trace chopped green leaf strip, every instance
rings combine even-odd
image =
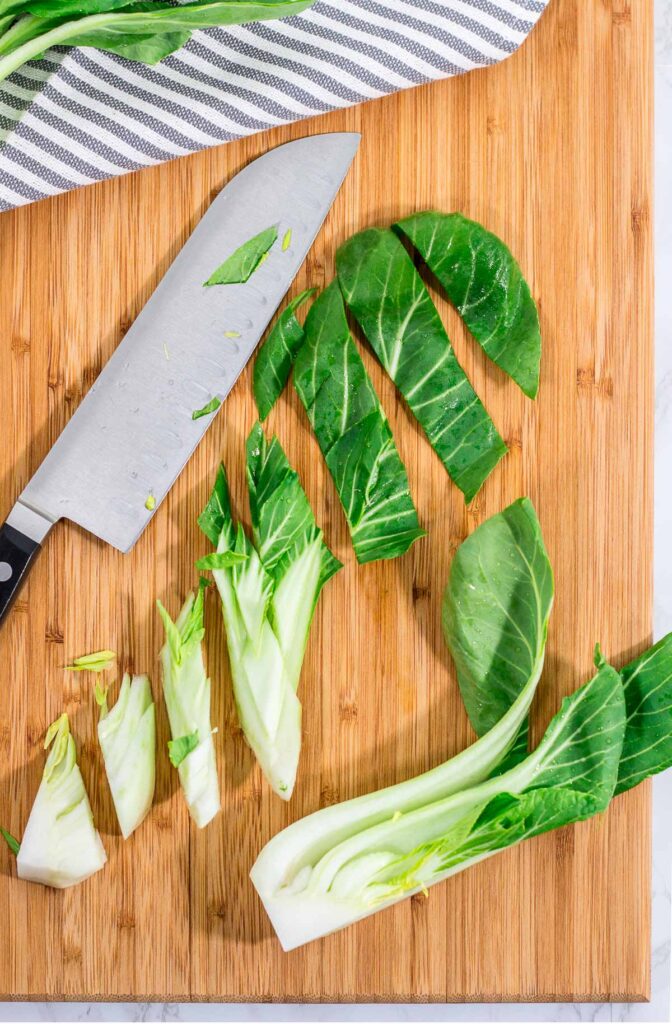
[[[194,733],[174,739],[168,740],[169,758],[174,767],[178,767],[193,750],[195,750],[199,743],[198,730]]]
[[[348,328],[343,302],[337,282],[333,282],[312,305],[304,326],[305,340],[296,357],[294,385],[305,407],[332,476],[348,522],[357,559],[362,563],[401,555],[423,534],[410,493],[406,471],[396,448],[389,424]]]
[[[247,241],[237,249],[217,268],[206,282],[205,286],[241,283],[246,283],[267,256],[278,237],[277,226],[271,226]]]
[[[451,477],[470,502],[489,474],[508,450],[458,362],[440,317],[421,278],[399,238],[390,230],[372,228],[356,234],[340,247],[336,257],[338,276],[345,299],[383,366],[399,389]]]
[[[219,409],[222,403],[218,397],[214,397],[201,408],[192,412],[192,420],[196,420],[209,415]]]
[[[145,502],[145,508],[149,511],[154,511],[156,507],[156,499],[154,495],[150,494],[147,498]]]
[[[230,568],[245,562],[248,556],[244,552],[228,551],[213,552],[197,560],[195,566],[200,570],[209,570]]]
[[[227,528],[226,549],[233,547],[235,532],[233,528],[228,488],[224,466],[220,464],[218,469],[214,488],[206,506],[198,519],[198,523],[202,531],[216,548],[219,542],[222,529]]]
[[[297,353],[303,342],[304,331],[295,314],[299,307],[315,294],[316,289],[312,288],[304,291],[292,300],[282,312],[260,349],[254,364],[253,385],[255,399],[261,421],[267,417],[286,384]]]
[[[94,698],[101,711],[101,717],[105,717],[108,712],[107,697],[109,686],[104,686],[99,679],[94,685]]]
[[[0,828],[0,832],[11,852],[16,856],[17,856],[20,850],[20,844],[8,831],[1,827]]]
[[[624,792],[650,776],[658,773],[672,765],[672,632],[630,663],[621,671],[626,705],[626,729],[616,793]]]
[[[488,356],[510,376],[527,396],[534,398],[538,392],[541,349],[541,340],[537,308],[518,264],[504,243],[481,225],[457,213],[448,214],[428,210],[399,221],[395,227],[407,237],[434,274],[461,315],[474,338],[479,342]]]
[[[283,237],[282,244],[282,251],[284,252],[288,250],[291,244],[292,234],[292,228],[288,228]]]
[[[115,661],[116,657],[116,652],[109,650],[102,650],[73,659],[73,663],[64,667],[68,671],[86,671],[101,672],[111,668]]]
[[[233,330],[229,330],[224,332],[224,337],[231,339],[235,339],[241,337],[240,332]]]

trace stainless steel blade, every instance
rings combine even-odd
[[[151,494],[157,508],[212,421],[212,416],[192,421],[192,412],[216,396],[223,401],[253,352],[263,332],[297,272],[334,199],[359,145],[359,134],[339,133],[304,138],[271,150],[241,171],[217,196],[20,497],[8,521],[33,536],[41,527],[31,522],[31,512],[54,522],[65,517],[124,552],[133,546],[153,515],[145,506]],[[203,287],[204,280],[242,243],[273,224],[278,226],[279,239],[264,262],[246,284]],[[290,245],[284,252],[281,242],[291,229]]]

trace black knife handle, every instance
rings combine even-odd
[[[3,621],[10,608],[41,545],[8,523],[4,523],[0,528],[0,623]]]

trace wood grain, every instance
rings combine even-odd
[[[594,640],[618,663],[647,645],[651,626],[652,389],[651,144],[651,2],[553,0],[527,44],[501,66],[261,135],[1,216],[0,239],[4,283],[0,297],[0,511],[5,514],[219,188],[246,162],[280,142],[311,132],[359,130],[362,150],[292,291],[330,281],[336,245],[352,231],[429,207],[464,211],[501,235],[517,254],[540,305],[544,345],[541,394],[532,404],[483,356],[447,305],[438,299],[459,356],[512,450],[469,510],[369,353],[364,354],[396,435],[428,537],[397,562],[357,568],[334,490],[295,395],[283,397],[270,421],[297,466],[331,545],[347,565],[321,599],[302,678],[305,732],[298,785],[289,808],[270,793],[241,737],[233,708],[223,629],[215,599],[208,602],[207,641],[224,809],[214,825],[200,833],[191,825],[165,752],[168,722],[160,702],[157,801],[150,818],[128,844],[118,834],[97,744],[90,678],[61,670],[72,656],[109,646],[121,653],[121,666],[151,673],[158,698],[160,630],[153,602],[159,596],[174,613],[195,578],[193,560],[208,548],[195,523],[221,457],[229,467],[235,504],[244,516],[243,441],[255,417],[248,371],[132,554],[125,558],[67,523],[57,527],[0,636],[0,823],[20,836],[41,775],[44,728],[64,709],[70,713],[83,771],[109,856],[107,869],[77,889],[58,893],[17,881],[9,856],[0,851],[0,994],[4,997],[319,1000],[645,999],[649,993],[650,796],[647,784],[617,800],[604,818],[531,841],[334,937],[283,955],[246,875],[260,847],[280,828],[311,810],[421,772],[462,748],[472,738],[439,628],[440,601],[454,549],[477,523],[523,493],[531,496],[539,512],[558,583],[547,664],[533,716],[537,738],[563,696],[588,677]]]

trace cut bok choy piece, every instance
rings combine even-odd
[[[299,480],[276,438],[268,442],[259,423],[255,424],[247,443],[247,477],[253,532],[253,543],[233,520],[225,471],[220,467],[211,498],[198,523],[218,551],[196,563],[201,568],[211,568],[221,597],[236,705],[243,732],[273,790],[287,801],[294,787],[301,742],[301,705],[296,694],[310,626],[320,591],[328,579],[341,567],[325,544]]]
[[[93,816],[81,774],[77,764],[75,742],[70,732],[68,716],[64,713],[50,726],[45,739],[45,750],[51,746],[38,791],[17,856],[17,873],[20,878],[58,888],[65,888],[81,882],[102,868],[107,860],[103,844],[93,822]]]
[[[591,816],[607,808],[617,781],[625,724],[625,705],[620,675],[605,663],[590,682],[564,701],[535,752],[508,771],[432,802],[423,798],[426,775],[375,794],[321,810],[283,830],[263,849],[250,874],[285,951],[291,949],[357,921],[434,884],[504,848],[541,833]],[[367,800],[378,804],[381,814],[377,824],[361,826],[360,822]]]
[[[200,585],[196,595],[190,593],[174,623],[161,602],[157,602],[165,630],[166,638],[161,654],[164,694],[172,738],[169,742],[171,761],[177,768],[181,785],[191,816],[199,828],[205,827],[220,810],[220,793],[211,723],[211,684],[205,670],[202,646],[204,634],[204,586]]]
[[[149,679],[146,675],[131,676],[124,674],[118,698],[111,711],[107,706],[107,690],[96,686],[96,698],[101,710],[98,726],[98,735],[115,809],[123,837],[127,839],[145,818],[152,804],[155,780],[156,740],[155,711]]]

